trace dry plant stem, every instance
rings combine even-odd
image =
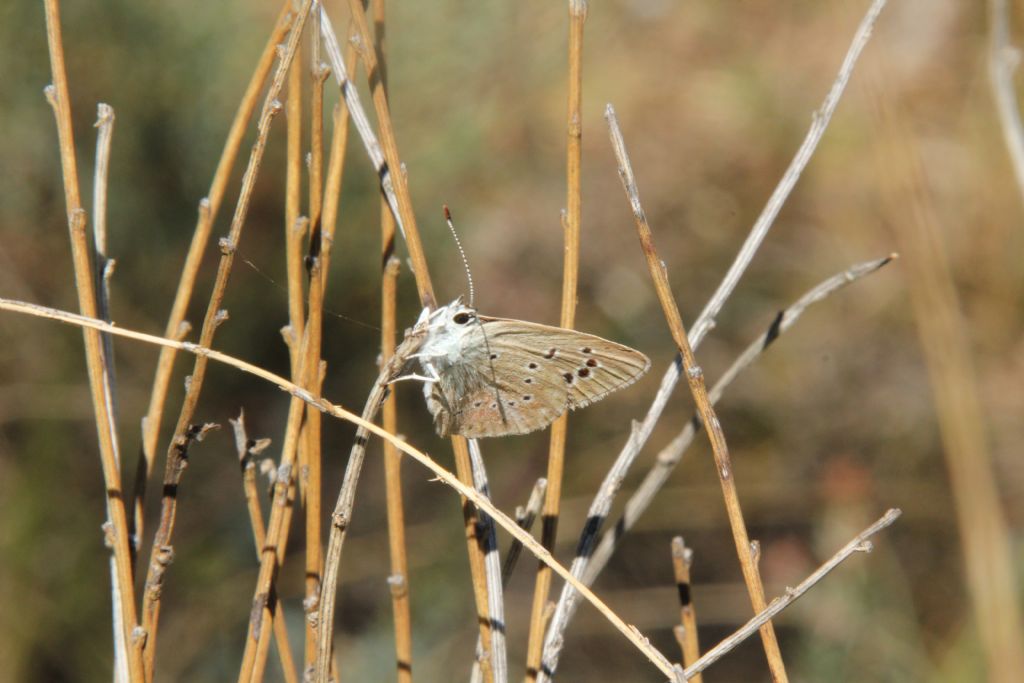
[[[200,202],[198,220],[187,255],[165,330],[166,338],[183,339],[190,329],[184,318],[195,286],[197,274],[239,150],[247,127],[275,58],[277,48],[292,26],[295,16],[290,10],[292,0],[285,0],[274,27],[245,91],[231,126],[207,196]],[[142,450],[136,472],[132,509],[133,521],[132,534],[136,547],[143,534],[143,509],[146,484],[154,466],[159,433],[176,352],[173,348],[163,347],[159,357],[148,408],[142,426]]]
[[[401,484],[401,454],[392,444],[385,442],[383,450],[390,564],[389,584],[392,602],[395,637],[397,679],[399,683],[412,683],[412,640],[408,566],[405,535],[405,520]],[[381,356],[385,363],[394,355],[396,340],[396,295],[399,260],[391,255],[386,262],[382,279]],[[397,433],[397,408],[393,388],[382,407],[382,426],[389,433]],[[384,205],[381,216],[384,253],[389,251],[394,239],[394,224],[390,213]]]
[[[401,165],[386,95],[382,86],[380,69],[362,0],[349,0],[354,32],[359,40],[357,44],[371,90],[384,156],[397,200],[397,208],[416,281],[421,305],[433,309],[436,305],[433,289],[430,284],[426,261],[416,224],[406,178]],[[382,173],[381,184],[386,180]]]
[[[242,181],[241,189],[228,236],[221,239],[221,255],[212,293],[200,333],[200,345],[210,347],[217,327],[226,314],[220,310],[247,214],[254,185],[262,160],[271,123],[280,106],[278,98],[288,70],[296,52],[312,0],[305,0],[292,30],[262,107],[257,130],[257,136]],[[160,524],[153,543],[144,599],[143,625],[147,633],[145,648],[148,674],[152,672],[152,663],[155,651],[161,584],[156,581],[158,572],[162,582],[163,568],[156,559],[167,552],[173,532],[176,507],[175,488],[166,488],[162,503]],[[206,359],[200,355],[196,360],[187,387],[185,397],[167,453],[165,481],[175,478],[183,463],[182,450],[198,400],[206,371]]]
[[[383,152],[363,107],[357,90],[350,80],[348,75],[352,70],[346,68],[332,25],[323,8],[321,8],[321,32],[324,39],[323,47],[326,53],[340,91],[358,134],[381,182],[383,197],[396,221],[397,228],[404,238],[405,230],[398,207],[398,202]],[[348,44],[354,47],[358,40],[350,39]]]
[[[302,161],[302,73],[300,60],[294,59],[289,70],[285,111],[287,137],[286,160],[285,214],[284,218],[289,324],[286,336],[289,348],[293,380],[300,381],[297,373],[299,364],[298,347],[303,336],[305,320],[302,257],[302,247],[305,230],[300,230],[298,221],[301,211]]]
[[[680,624],[676,629],[676,634],[681,646],[682,659],[684,666],[692,666],[699,657],[699,645],[695,610],[692,600],[692,592],[690,574],[693,558],[693,550],[686,547],[682,537],[674,537],[671,543],[671,553],[675,580],[678,589],[680,602]],[[692,680],[701,683],[701,677],[698,673]]]
[[[931,385],[964,558],[967,585],[980,644],[986,660],[987,680],[998,683],[1018,680],[1024,668],[1024,625],[1019,605],[1020,585],[1016,573],[1012,538],[1002,506],[997,470],[988,442],[986,415],[973,365],[969,321],[965,317],[943,238],[944,232],[925,173],[917,140],[887,96],[879,79],[874,79],[874,95],[879,121],[876,152],[887,215],[906,261],[907,289]]]
[[[989,55],[988,62],[990,82],[1006,145],[1019,190],[1024,200],[1024,132],[1013,77],[1020,60],[1020,50],[1010,44],[1009,17],[1009,8],[1006,0],[989,0]]]
[[[318,209],[321,221],[311,232],[310,255],[311,271],[305,345],[308,368],[319,367],[322,347],[323,302],[336,228],[347,146],[349,118],[345,109],[339,105],[334,109],[332,134],[325,189],[322,193],[322,210]],[[317,650],[317,616],[323,560],[321,520],[322,514],[321,466],[322,462],[321,413],[307,406],[305,428],[305,447],[309,455],[304,473],[308,488],[306,524],[306,638],[304,670],[309,671],[315,662]],[[350,64],[354,64],[356,54],[353,48],[345,55]],[[321,69],[325,78],[329,72],[325,69]]]
[[[397,675],[398,683],[412,683],[412,636],[409,581],[405,531],[405,520],[401,481],[401,453],[386,441],[383,446],[390,566],[389,584],[392,602]],[[397,331],[396,313],[397,303],[397,280],[400,262],[394,255],[396,224],[386,199],[381,196],[382,309],[381,324],[381,358],[384,363],[394,355]],[[375,45],[380,71],[381,84],[387,96],[387,70],[385,54],[386,20],[386,0],[376,0],[373,4]],[[392,433],[398,433],[396,393],[397,386],[393,385],[382,407],[382,427]]]
[[[93,204],[94,208],[93,240],[94,244],[96,289],[98,297],[97,308],[100,318],[110,322],[110,296],[109,281],[114,269],[114,261],[107,258],[107,246],[106,213],[109,164],[115,115],[113,108],[101,102],[98,106],[97,120],[94,126],[98,129],[94,178]],[[120,468],[121,459],[117,443],[115,418],[117,414],[115,373],[112,336],[102,334],[103,388],[107,414],[111,422],[109,429],[115,437],[115,458]],[[112,590],[115,681],[129,681],[128,656],[128,645],[122,620],[120,597],[117,590]],[[117,586],[117,559],[112,555],[109,562],[109,568],[112,588]]]
[[[740,252],[713,296],[709,301],[693,326],[691,345],[696,348],[707,332],[714,327],[716,317],[756,253],[778,214],[813,154],[827,127],[852,74],[857,61],[868,42],[880,12],[886,4],[886,0],[874,0],[860,23],[834,82],[820,107],[813,115],[811,126],[801,145],[748,236]]]
[[[673,338],[683,359],[683,366],[690,388],[711,443],[728,515],[745,582],[755,613],[764,610],[766,606],[763,586],[751,552],[751,547],[740,505],[731,461],[723,431],[707,393],[701,368],[697,364],[668,281],[666,265],[658,257],[647,220],[640,201],[633,173],[614,111],[610,105],[606,108],[606,116],[623,186],[631,206],[638,235],[656,291]],[[772,624],[768,621],[761,629],[761,636],[773,681],[786,681],[787,677]]]
[[[794,588],[787,588],[785,595],[774,599],[767,608],[750,620],[746,624],[706,653],[692,665],[685,668],[684,675],[686,680],[693,680],[697,675],[753,634],[764,624],[768,622],[805,593],[850,556],[857,552],[869,552],[874,548],[868,538],[894,523],[902,513],[899,509],[894,508],[889,510],[878,520],[851,541],[803,581]]]
[[[433,473],[438,480],[472,502],[538,558],[549,564],[558,575],[570,583],[628,640],[667,676],[673,676],[673,668],[666,658],[632,627],[628,625],[589,589],[581,583],[528,533],[487,499],[478,494],[473,487],[464,485],[456,475],[442,467],[430,457],[397,436],[347,410],[320,397],[312,396],[310,392],[279,375],[221,352],[190,342],[185,342],[117,327],[113,324],[85,316],[47,307],[0,297],[0,309],[62,322],[156,345],[169,346],[227,365],[268,382],[306,403],[336,418],[344,420],[389,442]],[[407,357],[417,347],[406,345],[408,338],[396,349],[396,358]],[[268,525],[268,543],[272,529]]]
[[[93,198],[94,214],[93,233],[99,318],[110,321],[110,302],[109,279],[113,274],[114,261],[107,257],[107,224],[106,217],[109,164],[115,115],[113,108],[101,102],[98,106],[97,120],[93,127],[98,128]],[[117,413],[115,400],[113,347],[110,335],[103,335],[103,346],[105,365],[105,387],[108,391],[107,401],[109,405],[108,412],[112,418]],[[115,430],[116,425],[111,424],[111,430]]]
[[[270,444],[269,439],[250,441],[246,433],[244,421],[244,413],[240,413],[237,420],[230,420],[235,436],[236,447],[243,476],[243,486],[258,559],[265,542],[265,529],[260,501],[257,481],[255,457]],[[298,683],[295,663],[288,637],[286,620],[282,605],[275,595],[275,605],[272,609],[273,617],[273,631],[284,676],[286,683]]]
[[[535,484],[526,505],[516,510],[516,522],[525,532],[530,532],[537,516],[540,512],[545,496],[548,481],[544,478],[540,478]],[[503,587],[507,587],[510,578],[516,566],[522,550],[522,543],[514,539],[511,544],[506,554],[505,561],[502,572],[503,580]]]
[[[508,677],[505,618],[501,561],[499,553],[495,525],[486,513],[480,513],[477,536],[484,550],[485,573],[487,585],[488,612],[491,630],[491,638],[490,659],[495,683],[507,683]],[[477,440],[472,439],[468,441],[474,487],[483,496],[490,498],[488,481],[481,451]],[[483,654],[482,642],[477,642],[477,652]]]
[[[562,221],[564,234],[563,279],[560,327],[573,328],[577,301],[578,265],[581,213],[581,193],[580,182],[582,115],[581,111],[583,30],[587,12],[586,0],[570,0],[568,4],[569,24],[567,118],[566,128],[567,142],[566,164],[567,172],[566,208]],[[548,485],[542,520],[542,544],[552,551],[556,542],[564,466],[568,411],[552,424],[547,469]],[[536,680],[541,660],[551,579],[550,569],[540,563],[537,568],[531,612],[526,661],[526,681]]]
[[[134,593],[128,522],[123,495],[114,418],[111,412],[113,394],[109,383],[101,336],[98,332],[86,330],[84,334],[86,361],[98,435],[100,455],[106,491],[107,521],[105,526],[108,545],[112,550],[112,604],[120,609],[113,622],[121,624],[121,632],[116,639],[127,645],[128,677],[133,682],[142,681],[144,676],[142,653],[143,634],[138,632],[138,617]],[[86,214],[82,208],[71,118],[69,89],[66,74],[58,0],[45,0],[46,31],[53,84],[46,89],[46,95],[55,112],[75,281],[80,310],[88,317],[95,317],[99,314],[92,259],[86,234]]]
[[[646,476],[625,504],[622,514],[612,527],[604,533],[599,544],[590,557],[582,576],[583,583],[590,586],[606,565],[624,534],[630,530],[668,480],[669,476],[692,442],[701,425],[699,414],[695,414],[676,437],[660,451]],[[877,271],[895,259],[896,254],[858,264],[821,282],[776,316],[763,334],[750,343],[713,386],[709,393],[712,403],[717,404],[725,390],[742,371],[749,367],[783,334],[789,330],[809,307],[861,278]]]
[[[478,536],[479,522],[477,509],[463,496],[461,502],[474,598],[476,606],[479,631],[478,643],[480,652],[477,658],[485,683],[494,683],[494,675],[492,621],[489,609],[488,587],[482,537]],[[467,441],[463,437],[455,436],[452,440],[457,475],[461,483],[473,486],[473,477]]]
[[[517,507],[515,513],[515,522],[520,528],[529,533],[543,505],[547,483],[546,479],[540,478],[535,484],[526,505]],[[518,562],[522,549],[522,543],[514,539],[510,546],[501,570],[501,585],[503,590],[507,588],[512,574]],[[472,668],[470,683],[482,683],[482,672],[480,666],[482,650],[482,644],[478,635],[476,650],[478,656]]]

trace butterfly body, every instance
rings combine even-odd
[[[456,434],[472,438],[528,433],[546,427],[567,410],[586,406],[633,382],[645,373],[651,364],[645,354],[625,346],[582,332],[524,321],[481,316],[459,299],[431,313],[416,328],[425,338],[415,356],[431,381],[425,382],[424,393],[438,433],[442,436]]]

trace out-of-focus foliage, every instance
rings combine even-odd
[[[778,621],[784,655],[795,680],[969,680],[982,671],[963,580],[961,551],[928,381],[908,303],[905,274],[899,262],[814,309],[731,389],[720,408],[752,537],[763,543],[762,569],[770,596],[797,582],[887,507],[902,506],[906,515],[877,541],[878,553],[853,559]],[[640,256],[601,115],[606,101],[617,108],[656,240],[688,322],[711,294],[797,147],[834,76],[865,2],[736,3],[631,0],[592,4],[585,31],[583,203],[579,327],[643,349],[655,364],[643,382],[571,418],[559,558],[568,562],[592,492],[628,434],[629,418],[642,416],[674,351]],[[875,96],[888,97],[918,145],[961,297],[1007,515],[1017,540],[1024,518],[1024,473],[1018,456],[1024,437],[1022,212],[986,83],[984,7],[943,0],[904,0],[889,7],[816,156],[698,356],[710,380],[790,301],[837,270],[894,251],[903,216],[883,209]],[[566,11],[562,2],[470,3],[389,2],[388,71],[395,125],[439,298],[455,298],[466,286],[457,251],[442,224],[440,206],[451,204],[475,277],[478,306],[489,314],[555,323],[559,308],[565,159]],[[232,114],[278,9],[272,2],[64,3],[63,26],[84,195],[90,196],[96,102],[109,102],[117,112],[110,180],[109,253],[118,263],[113,283],[113,317],[121,326],[162,332],[191,232]],[[108,681],[111,655],[106,552],[100,531],[104,500],[79,332],[52,323],[0,314],[0,668],[16,680]],[[224,680],[236,674],[255,577],[255,561],[228,421],[244,407],[251,436],[281,440],[287,396],[235,371],[212,367],[196,418],[225,426],[193,450],[181,489],[176,555],[165,589],[158,666],[160,680]],[[0,295],[71,309],[75,306],[53,117],[41,91],[50,79],[41,2],[0,5]],[[708,647],[750,616],[710,455],[700,440],[597,584],[597,592],[673,657],[676,618],[668,539],[681,533],[696,553],[694,585],[702,645]],[[405,464],[417,680],[440,681],[468,668],[475,628],[458,501],[414,464]],[[325,395],[348,407],[359,408],[376,372],[379,249],[376,178],[353,134],[327,305]],[[283,245],[283,119],[275,125],[225,304],[231,317],[218,334],[216,348],[287,374]],[[339,648],[347,680],[389,680],[393,668],[381,462],[374,451],[366,469],[343,569]],[[574,623],[560,671],[565,680],[656,680],[654,671],[586,607]],[[495,501],[506,510],[522,503],[545,466],[545,434],[484,443]],[[156,350],[118,341],[119,425],[128,474],[132,473]],[[525,559],[508,595],[512,663],[521,667],[534,561]],[[400,391],[401,431],[445,463],[449,446],[434,436],[417,390]],[[682,387],[625,487],[628,492],[693,409]],[[325,498],[333,501],[353,430],[333,422],[325,427]],[[708,680],[751,680],[766,674],[756,638],[714,667]],[[302,549],[293,545],[279,585],[297,639],[301,631]],[[178,362],[159,452],[163,452],[191,360]],[[189,317],[197,322],[206,304],[216,256],[211,246]],[[418,313],[412,278],[403,266],[400,307],[405,325]],[[214,232],[224,234],[236,198],[239,167]],[[153,481],[147,519],[153,529],[159,484]],[[342,31],[345,3],[327,3]]]

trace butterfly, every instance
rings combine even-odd
[[[470,438],[526,434],[546,427],[568,410],[584,407],[636,381],[651,367],[649,358],[637,350],[583,332],[518,320],[482,316],[460,298],[432,312],[425,312],[410,334],[422,335],[422,342],[411,358],[417,359],[425,375],[408,377],[424,381],[424,394],[438,434],[443,437],[455,434]]]

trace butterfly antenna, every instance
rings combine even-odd
[[[450,211],[448,205],[443,205],[444,213],[447,225],[453,237],[463,262],[468,281],[469,297],[469,305],[471,309],[474,305],[474,290],[473,281],[467,258],[464,251],[457,233],[454,227]]]

